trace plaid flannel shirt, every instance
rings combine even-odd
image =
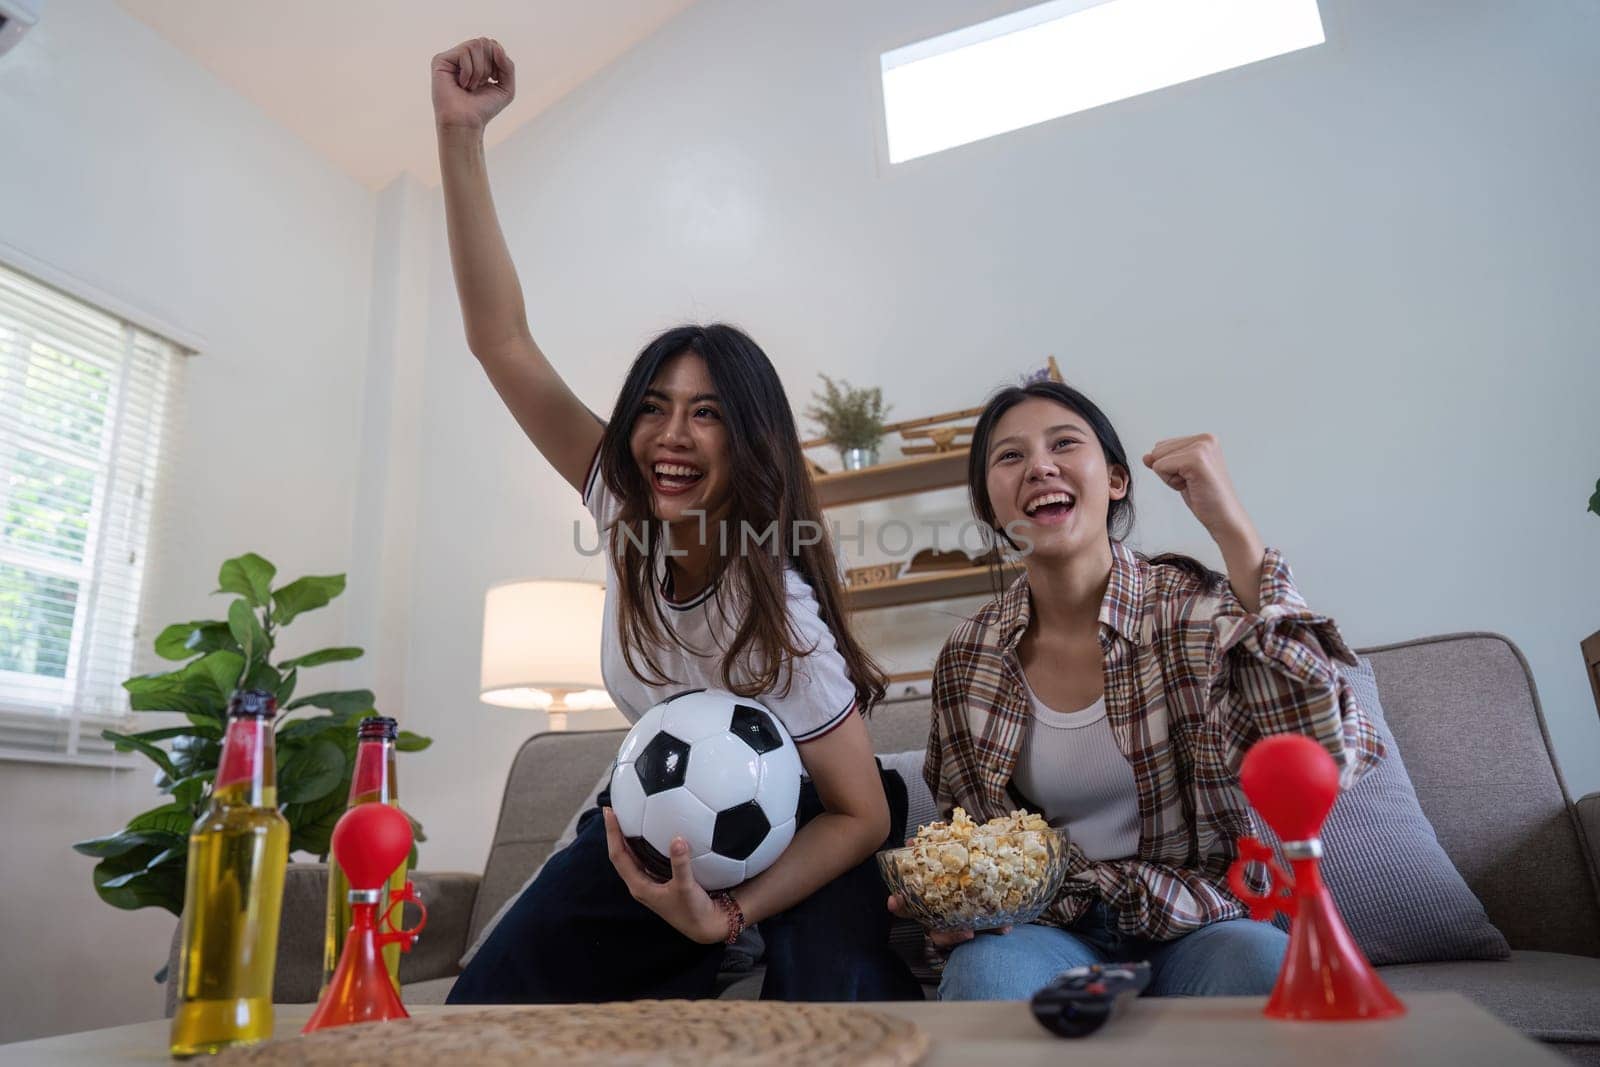
[[[1265,553],[1258,611],[1250,614],[1227,586],[1213,590],[1172,566],[1154,565],[1114,542],[1111,574],[1099,615],[1107,716],[1111,730],[1135,774],[1141,841],[1136,859],[1092,862],[1072,845],[1065,889],[1039,921],[1063,927],[1079,919],[1097,895],[1117,914],[1124,934],[1167,941],[1210,923],[1245,916],[1248,911],[1225,885],[1239,836],[1254,833],[1254,821],[1238,784],[1238,770],[1248,749],[1262,736],[1296,731],[1314,738],[1336,759],[1346,787],[1382,757],[1382,742],[1332,661],[1357,662],[1330,618],[1309,609],[1295,587],[1289,567],[1274,548]],[[924,774],[941,812],[960,804],[980,823],[1018,807],[1009,786],[1031,715],[1016,648],[1030,621],[1030,588],[1025,574],[951,635],[938,658],[932,685],[933,719]]]

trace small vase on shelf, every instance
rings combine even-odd
[[[868,448],[859,447],[845,448],[840,450],[843,469],[847,471],[861,470],[876,464],[878,460],[878,450],[876,446]]]

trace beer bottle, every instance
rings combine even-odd
[[[181,1058],[270,1038],[273,1028],[272,994],[279,924],[290,833],[288,823],[277,810],[274,720],[277,701],[265,690],[237,691],[231,700],[220,761],[208,809],[193,826],[188,841],[187,875],[178,981],[178,1001],[171,1029],[171,1054]]]

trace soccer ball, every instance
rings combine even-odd
[[[675,835],[688,840],[694,878],[707,891],[738,885],[772,865],[794,836],[802,765],[795,744],[776,717],[756,701],[714,688],[680,692],[650,709],[635,723],[620,747],[611,778],[610,797],[621,831],[641,864],[655,877],[670,878],[669,849]]]

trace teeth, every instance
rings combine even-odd
[[[1071,505],[1072,497],[1066,493],[1056,492],[1044,494],[1030,501],[1025,508],[1027,514],[1032,515],[1040,508],[1046,505],[1053,504]]]
[[[653,467],[655,474],[676,477],[698,477],[702,472],[697,469],[685,465],[658,463]]]

